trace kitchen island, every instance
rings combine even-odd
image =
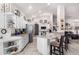
[[[56,40],[56,37],[60,38],[61,34],[57,33],[50,33],[45,36],[37,36],[37,49],[39,53],[45,55],[49,55],[50,53],[50,44],[51,42]]]

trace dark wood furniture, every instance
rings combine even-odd
[[[52,55],[52,53],[58,55],[64,55],[63,44],[64,40],[63,42],[64,38],[64,36],[61,36],[60,41],[58,43],[57,41],[53,42],[50,43],[50,55]],[[59,53],[56,53],[57,52]]]
[[[73,39],[79,39],[79,34],[72,34],[71,37]]]

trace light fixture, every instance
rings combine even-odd
[[[34,8],[31,6],[28,7],[29,11],[30,10]]]
[[[46,4],[49,6],[50,4],[51,3]]]

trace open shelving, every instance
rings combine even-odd
[[[3,45],[4,54],[13,54],[19,52],[19,41],[17,40],[13,40],[15,41],[4,42]]]

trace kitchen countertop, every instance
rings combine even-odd
[[[60,38],[61,36],[61,34],[59,33],[49,33],[45,36],[38,36],[36,37],[46,38],[50,40],[50,42],[53,41],[57,40],[55,39],[56,37]]]
[[[3,42],[6,42],[18,40],[22,39],[22,37],[20,36],[14,36],[12,37],[5,37],[3,40]]]
[[[3,42],[7,42],[17,40],[23,39],[23,37],[24,37],[29,34],[23,34],[21,35],[13,36],[5,37],[3,38]]]

